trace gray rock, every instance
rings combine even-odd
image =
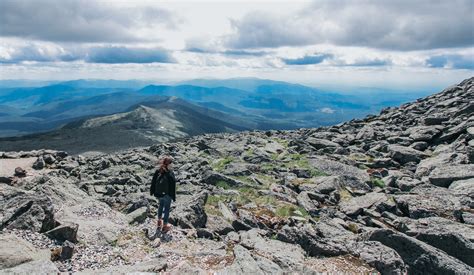
[[[138,223],[142,223],[147,217],[147,207],[145,206],[143,207],[141,207],[128,214],[127,215],[127,219],[129,223],[129,224]]]
[[[62,242],[66,241],[77,242],[77,234],[79,226],[78,224],[63,224],[61,225],[56,227],[44,233],[46,235],[51,238],[59,241]]]
[[[40,170],[44,168],[45,166],[45,161],[44,161],[42,156],[38,157],[36,161],[33,163],[32,168],[36,170]]]
[[[428,142],[432,140],[435,136],[439,134],[441,131],[439,126],[416,126],[414,127],[410,127],[407,131],[408,136],[415,141],[424,141]]]
[[[405,264],[399,254],[394,250],[386,246],[379,242],[375,241],[366,241],[364,242],[359,242],[354,245],[354,250],[352,253],[360,258],[371,266],[375,268],[382,274],[407,274],[407,268]]]
[[[251,254],[247,249],[240,245],[236,245],[233,250],[235,258],[233,263],[228,267],[221,272],[217,272],[217,274],[277,274],[281,274],[282,270],[275,264],[268,260],[262,262],[263,258],[258,258],[259,260],[258,262],[253,258]]]
[[[41,274],[59,274],[60,272],[54,263],[49,260],[44,259],[42,260],[36,260],[24,263],[11,268],[5,269],[0,270],[0,273],[5,274],[37,274],[41,271]]]
[[[203,182],[210,185],[215,185],[219,183],[220,182],[225,182],[225,183],[230,185],[231,186],[242,186],[246,184],[241,181],[231,178],[219,173],[212,170],[207,170],[203,176]]]
[[[0,269],[8,268],[16,266],[30,261],[49,258],[49,252],[44,252],[37,249],[30,243],[11,234],[0,234]],[[2,270],[0,273],[4,271]]]
[[[474,194],[474,178],[469,178],[471,179],[461,180],[455,181],[450,184],[449,187],[450,190],[456,191],[462,194]]]
[[[202,191],[202,192],[192,196],[187,196],[186,199],[178,197],[179,203],[176,204],[176,207],[170,217],[171,222],[175,225],[178,225],[184,228],[196,228],[205,227],[207,216],[204,210],[204,206],[207,200],[208,193],[206,191]],[[180,200],[183,199],[183,201]]]
[[[400,190],[405,191],[409,191],[415,187],[423,183],[419,180],[409,177],[401,177],[403,178],[396,179],[395,184]]]
[[[438,216],[449,217],[455,220],[454,213],[462,208],[460,197],[450,190],[445,188],[435,186],[430,184],[422,184],[412,189],[410,194],[393,195],[393,197],[399,210],[408,217],[415,219]]]
[[[44,232],[54,228],[56,224],[54,218],[52,201],[49,198],[38,194],[28,194],[20,192],[17,192],[6,198],[0,202],[0,217],[3,217],[0,225],[0,229],[6,228],[11,229],[24,229],[39,232]]]
[[[340,147],[340,145],[336,143],[325,139],[322,139],[310,137],[306,139],[306,143],[307,142],[316,149],[322,149],[330,147],[331,148],[335,148]]]
[[[307,191],[302,191],[304,192],[299,193],[297,197],[297,201],[299,206],[303,207],[311,216],[315,216],[318,214],[318,210],[319,204],[317,201],[313,201],[310,197]]]
[[[225,219],[224,217],[211,215],[207,215],[207,217],[206,228],[210,230],[210,231],[220,235],[225,235],[234,230],[230,222]]]
[[[292,270],[298,268],[303,264],[304,256],[304,251],[297,245],[285,243],[278,240],[268,239],[261,236],[262,230],[254,229],[240,233],[241,245],[249,249],[252,249],[256,254],[264,256],[277,264],[282,268]]]
[[[409,162],[412,162],[419,163],[420,161],[428,156],[426,153],[419,151],[409,147],[397,145],[388,145],[387,149],[390,155],[393,159],[401,164],[405,164]]]
[[[27,175],[27,171],[20,167],[16,167],[14,171],[14,176],[19,177],[25,177]]]
[[[467,179],[474,178],[474,164],[462,164],[458,165],[443,166],[437,167],[429,174],[429,179],[432,184],[443,187],[448,187],[454,181]]]
[[[134,274],[138,273],[142,274],[147,273],[156,274],[166,270],[168,266],[166,257],[157,257],[146,261],[137,263],[133,265],[118,265],[105,268],[101,269],[86,269],[75,273],[78,274],[85,274],[83,275],[92,274]]]
[[[288,243],[301,245],[300,246],[305,250],[309,256],[317,257],[324,256],[335,256],[347,254],[349,253],[354,234],[346,230],[339,225],[337,225],[328,221],[317,222],[316,225],[305,224],[291,227],[287,225],[283,226],[277,233],[277,239]]]
[[[469,265],[474,266],[474,244],[474,227],[468,225],[455,222],[439,217],[430,217],[415,220],[407,218],[399,218],[394,223],[397,229],[397,230],[440,249],[447,253],[447,254],[459,259]]]
[[[344,164],[343,163],[331,160],[326,157],[315,156],[311,156],[308,160],[310,164],[313,168],[326,173],[332,176],[338,176],[342,182],[343,186],[346,186],[354,189],[363,190],[370,190],[370,186],[366,183],[369,182],[370,178],[366,171],[361,170],[356,167]]]
[[[234,214],[223,202],[219,201],[218,204],[219,209],[223,216],[227,221],[231,222],[236,219],[236,216]]]
[[[62,260],[66,260],[72,258],[72,255],[73,257],[75,247],[74,244],[68,241],[65,241],[62,246],[61,248],[60,259]]]
[[[385,229],[378,229],[368,233],[367,240],[373,241],[377,241],[395,250],[409,267],[407,273],[412,274],[470,274],[474,272],[474,268],[469,266],[457,259],[448,255],[442,251],[423,242],[411,237]]]
[[[340,210],[347,215],[352,216],[356,216],[362,213],[367,209],[372,208],[380,212],[389,211],[395,208],[395,203],[387,197],[387,195],[383,193],[369,193],[362,196],[351,198],[350,200],[340,203]]]
[[[56,160],[53,155],[49,154],[45,154],[43,157],[45,163],[46,163],[50,165],[55,163],[56,161]]]
[[[449,120],[449,118],[447,117],[443,117],[429,116],[422,119],[423,124],[428,125],[438,125],[445,121]]]
[[[423,141],[417,141],[419,142],[415,142],[409,146],[414,149],[419,151],[423,151],[427,149],[429,145],[427,142]]]

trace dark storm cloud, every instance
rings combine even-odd
[[[158,24],[171,28],[175,27],[177,23],[174,16],[168,11],[151,7],[145,8],[133,8],[123,9],[110,6],[108,2],[68,0],[55,1],[50,0],[1,0],[0,5],[0,36],[9,37],[16,37],[46,41],[65,42],[126,42],[147,40],[147,38],[139,37],[136,32],[136,28],[150,26]]]
[[[98,47],[89,49],[87,57],[85,59],[86,62],[93,63],[105,63],[109,64],[124,63],[173,63],[175,62],[172,56],[166,51],[162,49],[135,48],[119,47]]]
[[[474,1],[470,0],[436,1],[423,0],[417,1],[401,0],[395,1],[363,0],[359,1],[337,0],[321,0],[314,3],[300,12],[287,16],[274,16],[259,12],[255,12],[248,14],[241,19],[232,21],[234,33],[225,39],[227,46],[238,49],[287,46],[298,46],[325,43],[346,46],[361,46],[375,48],[397,50],[417,50],[456,47],[474,46]]]
[[[467,56],[454,54],[452,55],[439,55],[428,58],[427,62],[428,66],[436,68],[442,68],[465,69],[469,69],[474,70],[474,56],[470,55],[465,55]]]
[[[300,58],[292,59],[282,59],[283,62],[288,65],[304,65],[317,64],[321,63],[325,60],[333,57],[333,55],[329,54],[319,54],[315,55],[308,55]]]

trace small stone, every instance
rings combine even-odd
[[[27,173],[25,169],[24,171],[24,169],[20,167],[16,167],[14,171],[14,175],[18,177],[25,177]]]

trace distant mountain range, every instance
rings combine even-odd
[[[174,113],[178,115],[172,119],[175,124],[174,129],[180,125],[186,125],[185,129],[177,130],[166,138],[220,131],[232,131],[244,129],[290,129],[331,125],[377,113],[384,107],[395,106],[429,94],[428,92],[404,92],[385,90],[362,89],[354,93],[321,90],[307,86],[279,81],[250,78],[235,78],[222,80],[198,79],[160,85],[144,81],[132,80],[123,81],[113,80],[75,80],[63,82],[50,82],[47,86],[31,87],[35,82],[25,82],[24,87],[19,87],[22,81],[0,81],[0,137],[9,137],[29,135],[25,140],[31,140],[32,134],[46,133],[41,136],[71,134],[79,123],[93,119],[111,122],[97,124],[93,127],[86,127],[91,134],[99,136],[100,132],[110,128],[123,134],[120,129],[126,129],[127,137],[130,133],[129,124],[139,123],[138,129],[145,129],[153,134],[141,135],[132,134],[134,138],[141,140],[136,145],[163,140],[163,131],[154,129],[160,119],[153,119],[152,113],[165,117],[171,116],[171,111],[164,112],[160,108],[172,109],[177,108]],[[147,113],[150,119],[140,123],[130,118],[137,113],[142,114]],[[193,119],[190,110],[198,111],[204,119]],[[204,120],[217,119],[208,125]],[[18,138],[10,140],[22,140]]]

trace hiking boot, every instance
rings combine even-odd
[[[162,229],[162,232],[166,232],[165,233],[171,230],[172,226],[169,224],[165,224]]]
[[[157,227],[160,228],[163,226],[163,220],[162,219],[158,219],[157,222]]]

